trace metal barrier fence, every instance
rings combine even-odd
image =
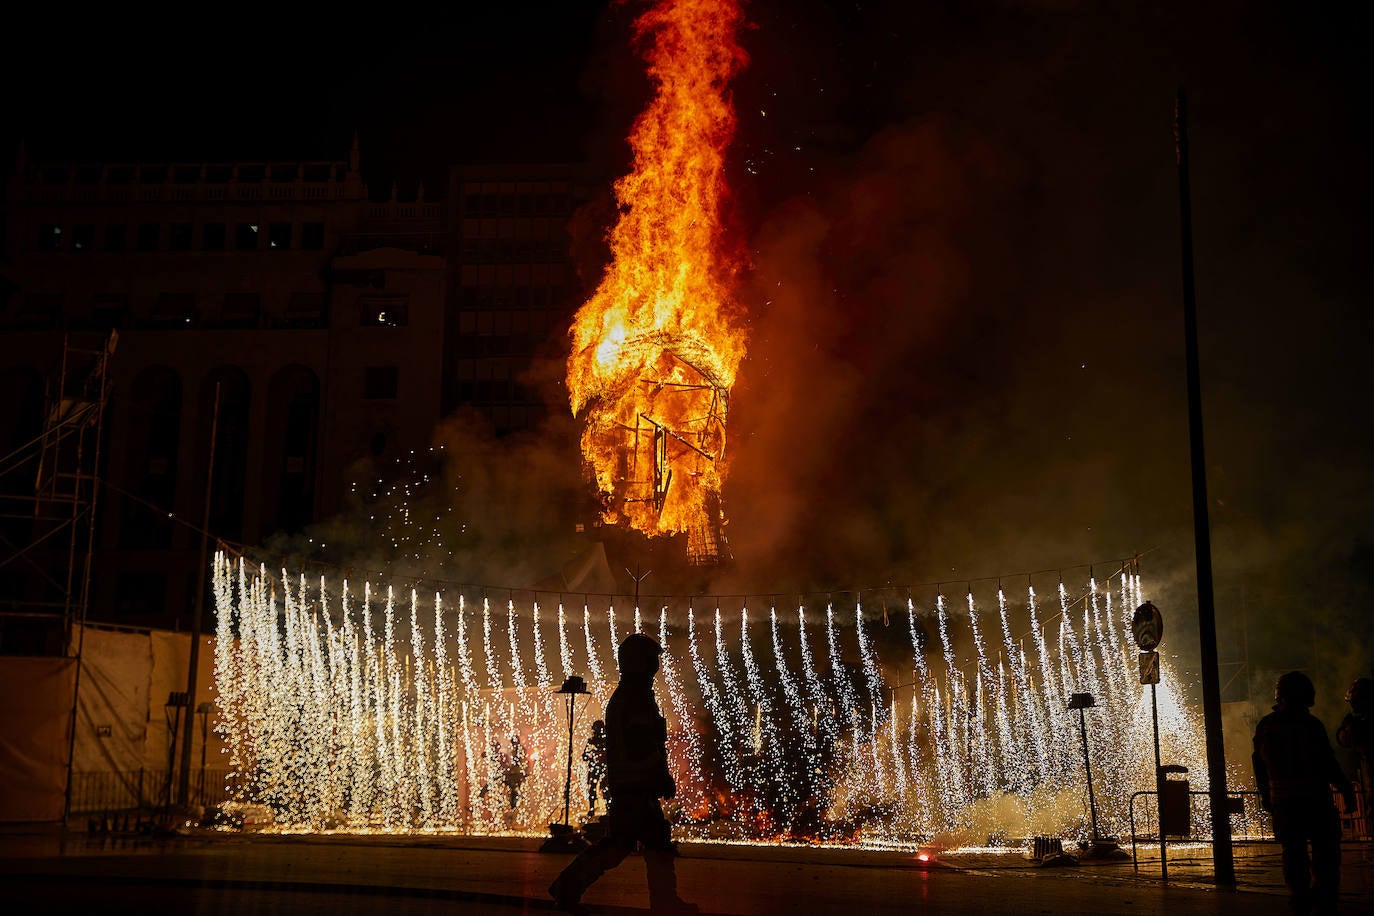
[[[167,770],[141,769],[133,771],[77,771],[72,773],[70,813],[74,815],[104,814],[164,808],[176,797],[175,770],[169,775]],[[192,805],[210,807],[221,803],[227,799],[227,771],[206,769],[191,771],[187,801]]]
[[[1254,791],[1227,792],[1228,800],[1238,804],[1238,810],[1232,812],[1232,840],[1242,842],[1276,842],[1271,815],[1261,807],[1259,793]],[[1349,810],[1333,795],[1340,817],[1342,841],[1374,839],[1369,830],[1368,801],[1360,781],[1353,783],[1356,804]],[[1141,831],[1137,829],[1135,802],[1141,796],[1157,796],[1158,792],[1150,790],[1132,793],[1128,806],[1133,864],[1138,871],[1137,843],[1140,839],[1160,841],[1163,847],[1170,838],[1160,836],[1157,809],[1147,805],[1143,806],[1146,813]],[[1211,843],[1210,832],[1196,828],[1210,823],[1210,818],[1194,809],[1192,801],[1197,798],[1210,799],[1210,793],[1204,790],[1188,790],[1190,822],[1194,824],[1194,832],[1186,836],[1169,834],[1176,842]],[[1161,854],[1161,864],[1167,879],[1166,859]]]

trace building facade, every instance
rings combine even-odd
[[[446,276],[443,205],[427,200],[373,202],[362,182],[356,140],[346,161],[232,163],[27,163],[21,156],[7,189],[0,365],[7,402],[0,409],[0,445],[8,454],[39,432],[66,342],[98,347],[112,329],[118,332],[117,351],[110,361],[110,403],[104,429],[102,480],[91,607],[93,617],[137,626],[183,626],[194,603],[199,541],[192,527],[167,518],[169,513],[198,526],[204,510],[213,417],[216,423],[209,530],[224,539],[257,545],[277,533],[294,533],[342,508],[350,475],[381,459],[426,446],[443,405]],[[0,604],[12,617],[38,606],[65,558],[54,544],[37,546],[0,572]],[[19,490],[27,470],[2,466],[6,493]],[[5,535],[15,545],[25,537],[22,520],[12,520]]]
[[[556,164],[458,165],[451,170],[448,200],[451,264],[449,276],[444,404],[446,412],[466,406],[487,417],[496,436],[536,428],[550,410],[565,410],[566,329],[586,292],[572,259],[574,214],[591,198],[593,185],[583,166]]]

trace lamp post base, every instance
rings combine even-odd
[[[589,844],[578,828],[563,824],[549,824],[550,837],[541,844],[539,851],[543,853],[574,853],[586,848]]]

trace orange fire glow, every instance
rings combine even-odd
[[[725,425],[729,396],[746,343],[732,287],[741,262],[723,233],[724,155],[736,123],[726,85],[746,61],[735,37],[743,17],[739,0],[660,0],[634,23],[655,87],[654,97],[632,127],[633,170],[615,184],[621,214],[609,238],[613,259],[595,293],[579,310],[570,331],[573,343],[567,369],[572,411],[583,419],[582,451],[606,504],[604,519],[654,535],[689,532],[689,551],[713,552],[724,466]]]

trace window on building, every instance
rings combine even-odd
[[[236,250],[256,250],[258,246],[258,240],[259,228],[258,224],[241,223],[236,226],[235,246]]]
[[[101,168],[97,166],[83,166],[76,169],[74,177],[76,184],[81,185],[88,186],[99,185],[101,178]]]
[[[124,251],[127,247],[127,226],[123,224],[113,224],[105,226],[104,242],[106,251]]]
[[[327,326],[326,300],[323,293],[313,292],[298,292],[291,294],[285,318],[288,326],[298,328],[318,328]]]
[[[160,224],[153,223],[151,224],[142,224],[138,227],[137,246],[139,251],[158,251],[160,240]]]
[[[298,166],[295,164],[280,164],[271,166],[271,180],[275,182],[288,182],[296,180],[298,172]]]
[[[124,185],[131,184],[134,180],[136,171],[133,166],[110,166],[106,172],[106,183],[114,185]]]
[[[290,223],[271,223],[268,229],[268,248],[276,250],[283,250],[291,248],[292,227]]]
[[[221,312],[221,326],[240,328],[258,327],[261,308],[259,294],[254,292],[247,293],[229,293],[225,295]]]
[[[167,179],[168,171],[165,166],[143,166],[140,170],[140,183],[147,184],[160,184],[165,183]]]
[[[319,250],[324,248],[324,224],[320,222],[307,222],[302,224],[301,239],[301,248],[308,250]]]
[[[233,176],[233,170],[232,166],[224,165],[208,165],[205,170],[205,181],[208,183],[223,184],[231,181]]]
[[[404,297],[366,297],[359,300],[360,313],[359,324],[364,327],[403,327],[408,325],[408,299]]]
[[[393,400],[397,398],[398,386],[398,366],[374,366],[364,367],[363,398],[371,400]]]
[[[239,182],[261,182],[265,177],[265,168],[261,165],[240,165],[238,168],[237,177]]]
[[[226,227],[224,223],[205,223],[202,228],[202,248],[205,250],[220,251],[224,250],[226,241]]]
[[[49,185],[60,185],[67,183],[68,171],[65,167],[48,167],[43,170],[43,183]]]
[[[55,224],[44,224],[39,226],[38,247],[40,251],[57,251],[62,249],[62,230],[60,226]]]
[[[329,165],[326,163],[316,163],[303,165],[303,180],[310,182],[327,182],[329,179]]]
[[[161,293],[151,316],[153,326],[168,328],[191,327],[195,322],[194,297],[188,293]]]
[[[173,182],[179,184],[195,184],[200,178],[201,170],[201,166],[197,165],[184,165],[173,168]]]
[[[61,316],[63,304],[63,296],[59,293],[30,293],[26,296],[22,318],[24,324],[46,326],[57,322]]]
[[[91,224],[75,224],[72,230],[72,250],[77,251],[89,251],[94,249],[95,243],[95,226]]]
[[[93,324],[102,329],[122,328],[128,308],[126,295],[120,294],[96,295],[93,303],[92,316]]]
[[[192,246],[192,223],[172,223],[169,228],[169,248],[173,251],[189,251]]]

